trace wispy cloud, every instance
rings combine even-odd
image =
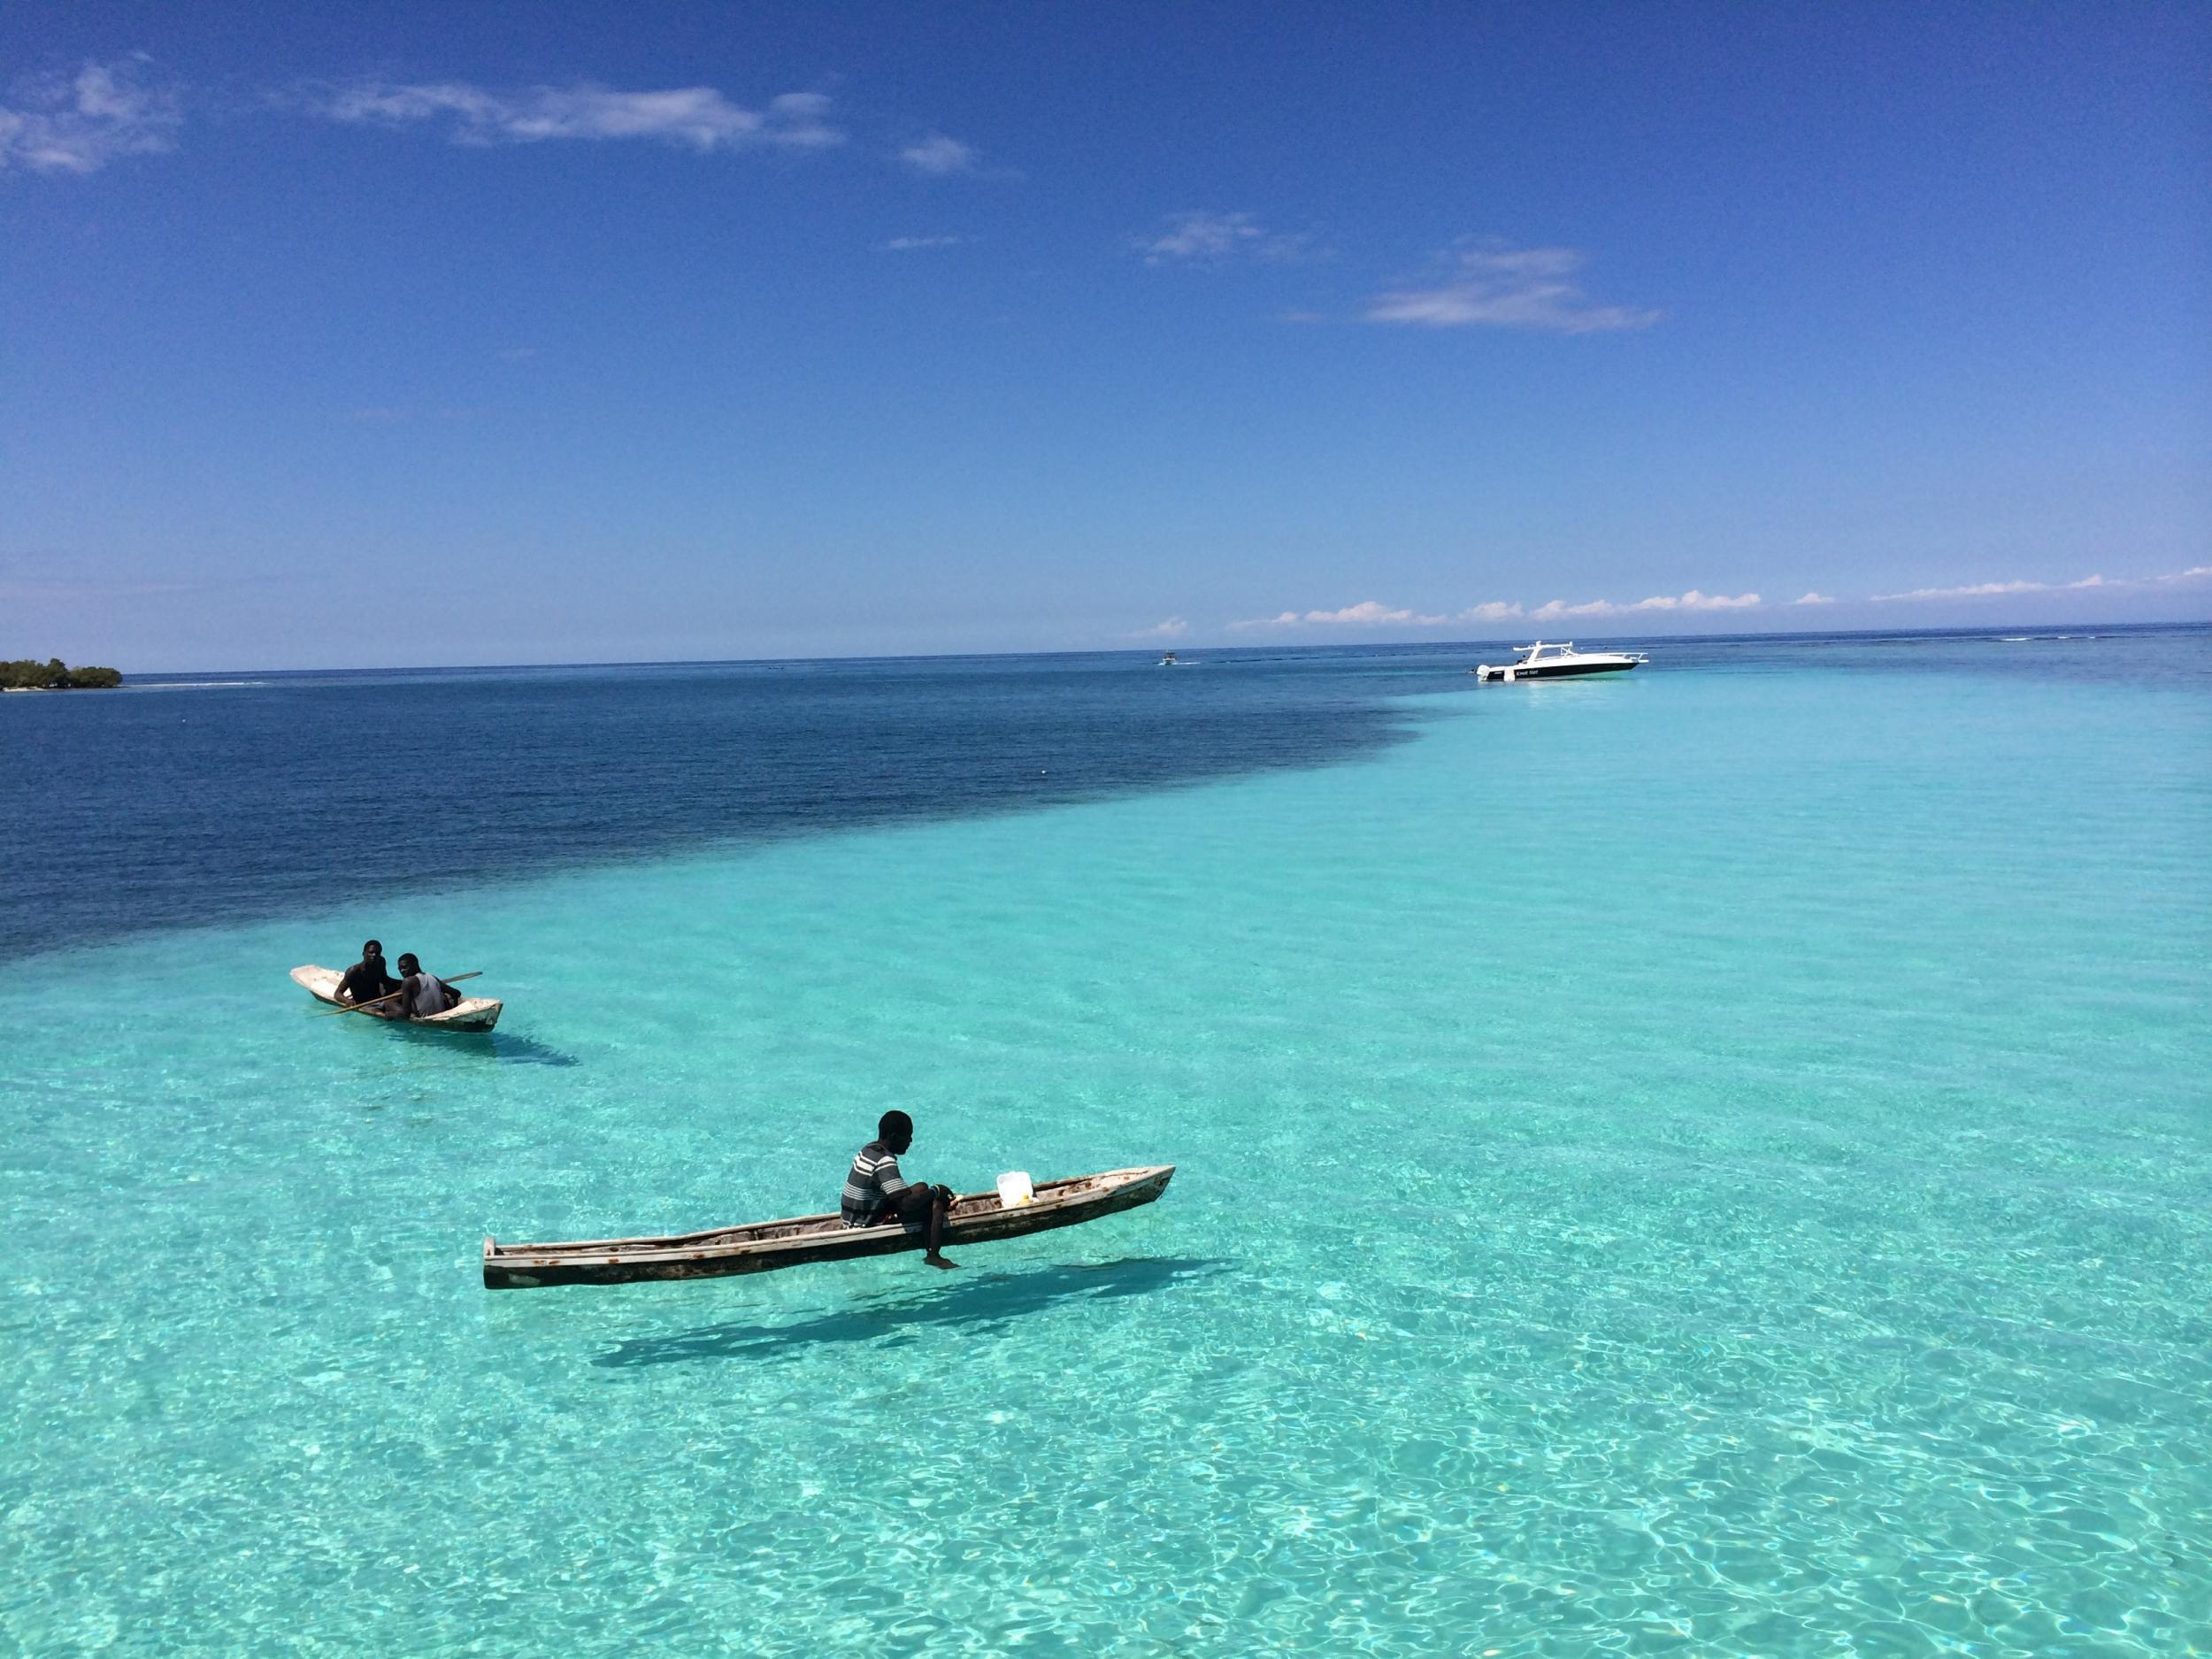
[[[876,244],[877,250],[900,252],[939,249],[961,245],[972,239],[961,235],[941,234],[933,235],[895,237]]]
[[[1174,263],[1218,264],[1239,257],[1284,262],[1310,257],[1314,251],[1309,234],[1271,232],[1250,213],[1193,211],[1170,215],[1162,232],[1136,238],[1133,245],[1144,254],[1147,265]]]
[[[978,171],[980,153],[973,146],[941,134],[933,133],[922,140],[902,149],[896,158],[913,170],[930,176],[946,176]]]
[[[211,590],[243,583],[235,580],[178,581],[116,580],[16,580],[0,578],[0,599],[27,603],[84,603],[164,596]]]
[[[2198,565],[2180,571],[2145,577],[2108,579],[2097,573],[2070,582],[2051,582],[2018,579],[1949,587],[1937,587],[1871,595],[1875,603],[1935,601],[2039,594],[2059,594],[2102,588],[2128,589],[2174,584],[2212,577],[2212,565]]]
[[[1486,326],[1572,334],[1640,329],[1656,322],[1662,314],[1655,310],[1595,303],[1573,278],[1585,261],[1582,253],[1563,247],[1517,249],[1494,243],[1460,249],[1451,258],[1445,280],[1434,286],[1402,288],[1376,296],[1364,313],[1367,320],[1435,326]]]
[[[1792,603],[1798,606],[1814,606],[1832,604],[1837,603],[1833,596],[1826,595],[1816,591],[1809,591]]]
[[[1634,611],[1720,611],[1755,608],[1762,603],[1761,595],[1754,591],[1737,595],[1709,595],[1692,588],[1678,596],[1656,595],[1641,600],[1624,609]]]
[[[1178,616],[1169,618],[1151,627],[1134,631],[1126,636],[1132,639],[1179,639],[1187,634],[1189,626],[1185,618]]]
[[[1529,610],[1513,602],[1490,601],[1460,612],[1450,620],[1467,622],[1491,622],[1513,619],[1547,621],[1574,618],[1624,616],[1654,612],[1732,611],[1756,608],[1763,602],[1755,591],[1735,595],[1706,594],[1694,588],[1678,595],[1653,595],[1635,602],[1619,603],[1601,599],[1573,603],[1556,598]]]
[[[1373,599],[1335,610],[1285,611],[1274,616],[1230,622],[1232,630],[1287,629],[1320,626],[1432,628],[1468,623],[1493,623],[1515,620],[1551,621],[1577,618],[1622,616],[1663,611],[1713,611],[1756,608],[1763,602],[1755,592],[1738,595],[1708,595],[1694,588],[1680,595],[1656,595],[1628,603],[1599,599],[1573,603],[1558,598],[1532,608],[1513,601],[1486,601],[1452,613],[1425,613],[1409,607],[1391,607]]]
[[[845,134],[828,121],[830,100],[820,93],[782,94],[759,111],[739,106],[711,87],[625,92],[589,84],[496,91],[462,82],[409,83],[364,81],[311,92],[303,101],[313,112],[342,123],[398,127],[426,122],[442,127],[453,142],[472,144],[524,143],[557,140],[644,139],[702,151],[753,147],[818,148],[842,143]]]
[[[88,174],[122,156],[172,150],[181,117],[178,96],[173,89],[147,85],[143,57],[106,65],[88,61],[73,77],[54,77],[26,82],[19,89],[20,107],[0,106],[0,173],[16,165],[37,172]]]
[[[1452,619],[1445,616],[1419,614],[1409,609],[1389,607],[1371,599],[1333,611],[1311,610],[1302,612],[1286,611],[1274,617],[1233,621],[1228,625],[1232,630],[1243,631],[1263,628],[1291,628],[1311,626],[1441,626]]]
[[[2049,583],[2037,580],[2016,580],[1941,588],[1927,588],[1903,592],[1872,595],[1875,603],[1942,600],[2073,591],[2100,588],[2108,585],[2101,575],[2093,575],[2069,583]]]

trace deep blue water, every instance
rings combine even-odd
[[[1344,762],[1405,736],[1415,717],[1397,700],[1415,694],[1472,690],[1465,668],[1509,648],[1482,643],[1188,651],[1184,670],[1163,672],[1153,653],[613,666],[135,676],[122,693],[8,697],[0,705],[0,951],[12,956],[157,931],[344,904],[379,894],[467,885],[704,845],[761,843],[847,828],[1031,809],[1257,772]],[[2137,684],[2212,683],[2212,633],[2162,627],[1740,637],[1664,641],[1646,674],[1689,670],[1996,673]]]

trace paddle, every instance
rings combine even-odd
[[[337,1015],[364,1010],[403,995],[404,988],[364,1002],[342,1005],[328,1013],[317,1017],[334,1017]],[[451,976],[442,981],[448,985],[481,976],[483,971],[473,971],[470,972]]]

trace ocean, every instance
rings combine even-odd
[[[1142,655],[286,675],[240,672],[0,702],[0,1174],[12,1269],[0,1286],[0,1646],[32,1654],[1085,1654],[2176,1655],[2212,1641],[2212,628],[2154,628],[1660,641],[1633,676],[1481,687],[1463,671],[1498,647],[1194,651],[1173,672]],[[1160,1203],[1085,1227],[972,1249],[944,1275],[910,1256],[727,1281],[487,1294],[480,1241],[673,1231],[832,1208],[851,1154],[893,1105],[917,1119],[909,1173],[964,1188],[1158,1161],[1179,1171]],[[370,934],[507,1002],[496,1033],[465,1039],[319,1017],[287,970],[349,964]]]

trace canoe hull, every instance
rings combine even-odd
[[[495,1027],[504,1004],[495,999],[466,998],[443,1014],[403,1022],[407,1028],[469,1033],[488,1033]],[[290,978],[315,999],[334,1008],[349,1006],[337,1001],[335,992],[343,974],[312,964],[292,969]]]
[[[848,1230],[836,1215],[818,1215],[693,1234],[561,1243],[503,1245],[485,1240],[482,1280],[488,1289],[532,1288],[560,1285],[599,1285],[733,1276],[921,1249],[926,1240],[897,1225]],[[1039,1185],[1035,1202],[1006,1210],[995,1192],[959,1195],[948,1219],[945,1245],[949,1249],[1077,1225],[1153,1202],[1165,1191],[1175,1165],[1138,1167]]]

